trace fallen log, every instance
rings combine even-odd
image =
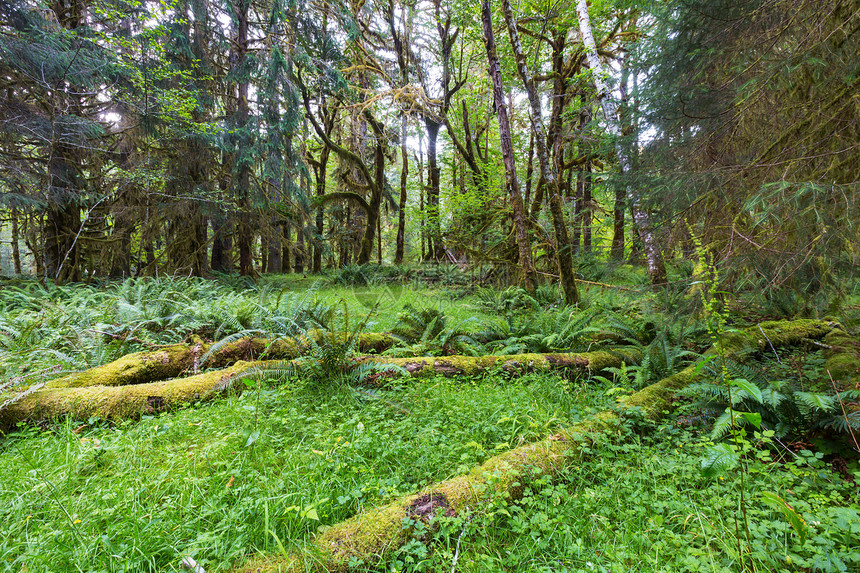
[[[310,340],[319,341],[321,336],[332,336],[311,330],[306,337],[274,339],[244,337],[220,346],[202,365],[201,360],[214,346],[197,339],[186,343],[169,346],[156,350],[133,353],[106,364],[50,381],[46,388],[77,388],[89,386],[120,386],[153,382],[177,377],[188,372],[196,373],[201,367],[212,368],[223,368],[241,361],[251,361],[264,356],[268,359],[287,360],[296,358],[306,353],[311,345]],[[394,346],[399,341],[387,333],[360,333],[358,337],[358,350],[363,353],[380,353]],[[346,334],[337,336],[345,342]]]
[[[824,337],[824,351],[825,363],[823,368],[839,391],[860,389],[860,340],[850,335],[842,329],[835,329]]]
[[[234,379],[241,373],[252,370],[263,371],[273,367],[283,369],[284,362],[260,361],[250,362],[240,361],[226,369],[173,380],[120,385],[99,384],[86,386],[50,386],[31,393],[25,392],[0,395],[0,429],[9,428],[19,422],[35,422],[53,419],[66,414],[85,419],[92,416],[114,420],[137,417],[142,414],[176,407],[181,404],[211,399],[227,389],[223,380]],[[580,354],[529,354],[473,357],[461,356],[410,358],[361,357],[358,362],[371,361],[380,365],[393,365],[401,368],[381,373],[375,382],[394,376],[422,377],[432,375],[475,375],[496,370],[512,373],[532,371],[572,370],[591,375],[610,367],[636,363],[639,358],[631,352],[594,351]],[[775,346],[795,344],[805,339],[820,339],[835,328],[834,323],[806,320],[789,322],[763,323],[746,331],[727,334],[722,342],[727,354],[737,353],[747,348],[762,351],[770,344]],[[660,382],[667,390],[675,390],[691,382],[692,367]],[[656,411],[669,406],[657,394],[648,404],[644,394],[639,403],[628,402],[628,405]],[[134,379],[135,367],[121,368],[123,364],[140,364],[137,359],[124,363],[121,359],[112,364],[128,379]],[[145,361],[141,368],[149,372],[160,367],[157,359]],[[287,364],[299,371],[303,368],[301,359]],[[375,341],[386,344],[389,337],[373,335]],[[99,380],[94,373],[88,375],[90,380]]]
[[[539,442],[521,447],[491,458],[468,473],[433,485],[420,492],[399,498],[388,504],[366,510],[347,520],[328,527],[311,541],[309,554],[278,554],[257,556],[230,570],[234,573],[296,573],[310,571],[348,571],[350,561],[359,560],[370,565],[379,563],[411,538],[410,529],[404,526],[404,519],[416,518],[416,507],[429,508],[420,518],[429,520],[438,511],[455,513],[476,505],[494,495],[506,495],[513,501],[520,497],[525,486],[539,475],[553,475],[580,456],[582,445],[591,443],[599,433],[609,431],[618,425],[620,413],[613,411],[605,411]],[[819,340],[839,326],[833,322],[801,320],[789,322],[769,322],[741,331],[727,334],[707,354],[721,353],[725,356],[736,356],[747,349],[759,352],[765,348],[799,344],[805,340]],[[651,419],[658,419],[663,415],[676,391],[698,379],[695,367],[689,367],[620,401],[623,408],[635,407]]]
[[[19,422],[28,421],[32,422],[50,420],[69,415],[79,419],[86,419],[93,416],[103,419],[115,420],[138,417],[143,414],[151,414],[210,399],[232,387],[238,376],[251,368],[253,364],[240,361],[228,368],[184,378],[156,382],[118,386],[89,386],[77,388],[47,388],[34,392],[10,397],[8,402],[3,402],[0,396],[0,430],[10,428]]]
[[[243,374],[251,376],[265,376],[267,371],[282,371],[289,369],[300,373],[305,366],[306,357],[289,361],[239,361],[229,368],[184,378],[122,385],[100,385],[49,387],[32,392],[0,395],[0,429],[8,428],[22,421],[36,422],[53,419],[63,415],[72,415],[78,418],[96,417],[113,420],[136,417],[142,414],[174,408],[183,403],[191,403],[211,399],[232,387],[232,380]],[[597,351],[578,354],[528,354],[478,357],[456,356],[443,357],[393,358],[366,356],[350,361],[352,365],[370,362],[384,366],[396,366],[400,368],[380,372],[371,382],[379,384],[381,380],[397,376],[424,377],[436,374],[445,376],[474,375],[500,370],[514,375],[530,371],[573,370],[586,375],[599,372],[607,368],[637,363],[640,357],[632,352]],[[121,404],[125,395],[129,403]]]
[[[724,334],[718,344],[704,353],[706,357],[721,353],[726,357],[738,357],[747,352],[758,353],[781,347],[798,345],[805,341],[820,340],[834,332],[844,332],[839,324],[831,321],[801,319],[792,321],[773,321],[765,322],[741,331],[735,331]],[[650,386],[631,396],[620,399],[625,407],[641,409],[646,417],[654,419],[660,417],[661,413],[671,408],[671,400],[676,392],[702,378],[703,374],[693,365]]]
[[[472,376],[499,370],[513,374],[537,371],[564,370],[575,370],[586,374],[597,373],[611,367],[620,367],[622,363],[635,364],[641,360],[641,354],[633,350],[615,351],[604,350],[581,353],[532,353],[509,355],[425,357],[392,358],[371,356],[359,358],[360,363],[370,362],[384,366],[395,366],[399,369],[383,372],[381,378],[402,376],[404,371],[408,376],[416,378],[440,375],[448,377],[461,376]]]

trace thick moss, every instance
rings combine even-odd
[[[580,443],[593,439],[593,434],[611,429],[618,421],[617,413],[605,411],[556,435],[493,457],[469,472],[427,488],[426,493],[442,495],[454,510],[459,511],[493,495],[502,494],[516,500],[533,475],[554,474],[577,455]],[[405,542],[409,532],[401,526],[409,505],[419,493],[399,499],[392,503],[366,512],[330,528],[314,540],[316,562],[313,570],[328,571],[343,571],[352,556],[371,564],[382,560],[388,552]],[[760,330],[755,327],[723,337],[723,352],[729,356],[748,348],[763,350],[768,343],[761,333],[775,346],[795,344],[805,339],[820,339],[834,328],[833,324],[820,321],[765,322]],[[514,364],[531,369],[549,369],[555,366],[548,355],[526,354],[513,356],[422,358],[377,360],[386,363],[395,363],[407,369],[414,376],[441,372],[472,373],[495,366]],[[697,379],[696,368],[692,366],[621,400],[624,406],[640,408],[650,418],[658,418],[668,409],[674,393]],[[293,555],[282,557],[260,557],[234,570],[243,573],[266,573],[307,570],[302,557]],[[567,367],[604,368],[622,361],[615,353],[599,352],[555,356],[564,358]]]
[[[47,388],[76,388],[90,386],[118,386],[154,382],[177,377],[194,368],[196,363],[212,346],[197,338],[186,344],[177,344],[160,349],[129,354],[115,361],[51,381]],[[284,338],[273,341],[263,338],[244,337],[223,345],[207,361],[205,367],[228,367],[239,361],[254,360],[264,355],[267,359],[287,360],[299,357],[308,352],[309,344],[305,339]],[[359,351],[366,353],[379,353],[395,345],[397,340],[385,333],[363,333],[358,336]],[[311,331],[308,336],[318,341],[321,335],[318,331]],[[336,335],[345,341],[347,335]]]
[[[411,377],[427,377],[439,374],[447,376],[465,375],[470,376],[486,373],[497,368],[512,373],[571,369],[590,374],[599,372],[610,367],[619,367],[622,363],[635,364],[642,358],[634,351],[623,353],[604,351],[581,353],[552,353],[548,354],[530,353],[513,355],[463,356],[391,358],[385,357],[368,357],[363,360],[399,366]],[[397,376],[398,372],[392,372],[390,376]]]
[[[826,360],[824,367],[825,373],[834,380],[840,390],[848,390],[860,388],[860,341],[840,328],[832,331],[825,337],[824,341],[827,347],[824,353]]]
[[[44,389],[25,396],[19,401],[0,411],[0,428],[8,428],[21,421],[50,420],[67,414],[81,419],[93,416],[105,419],[133,418],[143,414],[173,409],[192,402],[209,399],[228,388],[231,380],[252,365],[241,361],[229,368],[190,377],[150,383],[122,386],[90,386],[79,388],[58,388]]]
[[[771,344],[775,347],[797,344],[804,340],[821,339],[839,327],[835,322],[802,319],[793,321],[777,321],[765,322],[741,331],[728,333],[722,337],[721,341],[724,355],[730,357],[749,349],[760,351],[768,349]],[[679,372],[645,388],[630,396],[620,398],[619,403],[624,407],[640,409],[645,416],[652,419],[660,418],[662,413],[671,408],[671,401],[676,392],[699,379],[700,375],[695,372],[696,366],[691,366]],[[718,353],[718,348],[711,348],[704,354],[711,355]]]
[[[162,380],[178,376],[185,370],[192,367],[195,356],[199,357],[203,352],[202,346],[181,344],[163,348],[155,351],[147,351],[130,354],[110,363],[51,381],[46,387],[51,388],[77,388],[95,385],[106,386],[118,386]]]

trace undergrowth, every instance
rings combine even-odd
[[[208,571],[222,570],[249,552],[277,550],[271,530],[282,540],[299,543],[314,529],[346,518],[366,507],[463,472],[494,454],[540,438],[583,417],[606,400],[600,389],[552,376],[526,376],[514,382],[497,378],[467,382],[437,379],[387,389],[357,390],[347,385],[292,382],[273,387],[268,383],[210,405],[111,426],[98,420],[66,421],[43,428],[22,428],[0,440],[0,465],[3,477],[0,493],[0,564],[9,571],[170,571],[189,554]]]

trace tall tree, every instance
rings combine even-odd
[[[506,183],[511,202],[514,226],[519,256],[519,263],[523,272],[525,288],[533,293],[535,286],[535,272],[527,228],[526,215],[521,195],[514,154],[509,120],[502,82],[501,69],[496,47],[492,25],[492,15],[488,0],[481,0],[481,15],[489,72],[493,86],[493,96],[499,123],[500,140],[505,169]]]
[[[580,30],[586,54],[595,82],[606,121],[616,136],[621,136],[620,122],[617,115],[618,105],[613,94],[613,89],[607,78],[612,77],[600,60],[594,38],[586,0],[577,0],[577,12]],[[640,196],[632,185],[628,185],[627,196],[639,234],[644,245],[649,274],[652,284],[661,284],[666,282],[666,272],[661,251],[647,211],[642,207]],[[616,143],[616,155],[623,174],[631,172],[631,158],[628,151],[619,139]]]
[[[573,271],[569,237],[563,211],[561,185],[556,164],[550,162],[546,141],[546,134],[542,120],[541,103],[520,42],[516,23],[509,0],[503,0],[503,11],[516,63],[518,73],[526,91],[531,110],[531,123],[542,179],[548,191],[550,207],[557,248],[557,262],[565,303],[572,305],[580,302]],[[560,145],[561,133],[556,133],[556,139]],[[563,101],[565,93],[555,94]],[[563,163],[563,153],[560,158]]]

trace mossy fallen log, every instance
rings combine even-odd
[[[414,532],[403,524],[405,519],[432,521],[437,512],[452,515],[470,508],[476,508],[494,495],[501,495],[512,500],[517,500],[531,481],[542,475],[554,475],[579,455],[582,446],[591,442],[595,434],[607,431],[617,424],[618,418],[614,412],[604,412],[541,441],[523,446],[490,458],[467,473],[433,485],[420,492],[398,498],[392,502],[366,511],[326,529],[313,539],[307,558],[301,555],[261,555],[231,570],[237,573],[295,573],[309,571],[348,572],[350,560],[360,560],[370,564],[380,561],[411,538]]]
[[[457,376],[472,376],[497,370],[515,374],[527,372],[558,370],[576,370],[584,374],[597,373],[611,367],[620,367],[622,363],[635,364],[641,360],[641,353],[632,350],[616,351],[604,351],[579,353],[532,353],[509,355],[424,357],[397,358],[381,357],[362,357],[360,362],[371,362],[384,366],[397,366],[401,370],[391,370],[384,373],[385,377],[393,377],[402,376],[404,371],[408,376],[417,378],[438,375],[450,377]]]
[[[112,379],[113,384],[76,386],[49,386],[31,393],[23,392],[0,395],[0,430],[24,421],[38,422],[69,414],[82,419],[93,416],[114,420],[139,416],[141,414],[175,407],[184,401],[193,402],[214,397],[218,392],[207,392],[205,385],[209,380],[212,387],[223,386],[225,380],[245,372],[251,375],[264,375],[267,370],[276,369],[283,372],[286,365],[299,373],[305,366],[304,359],[300,358],[290,361],[239,361],[229,368],[186,378],[177,378],[156,382],[144,382],[119,385]],[[464,356],[405,358],[392,358],[365,356],[358,359],[358,363],[371,361],[383,365],[395,365],[401,368],[380,373],[385,379],[394,376],[422,377],[436,374],[450,376],[486,373],[497,369],[513,374],[534,371],[563,370],[575,370],[585,374],[596,373],[609,367],[637,363],[640,357],[634,352],[595,351],[581,354],[529,354],[475,357]],[[92,370],[103,374],[107,371],[122,372],[128,378],[138,380],[142,376],[133,376],[137,367],[149,373],[160,366],[158,353],[147,353],[146,361],[137,356],[126,362],[121,360],[111,363],[111,371],[104,368]],[[125,406],[120,405],[124,395],[130,402]],[[9,398],[14,402],[6,407],[2,406]],[[93,375],[83,380],[99,380]],[[382,378],[378,377],[373,380],[378,384]]]
[[[106,364],[50,381],[46,388],[77,388],[89,386],[120,386],[153,382],[174,378],[201,367],[201,359],[213,346],[200,340],[193,340],[188,343],[173,345],[156,350],[133,353]],[[273,341],[263,338],[244,337],[220,346],[204,363],[205,368],[220,368],[227,367],[239,361],[252,361],[264,355],[267,359],[286,360],[293,359],[307,353],[310,343],[309,338],[316,340],[321,336],[332,336],[311,330],[306,337],[277,339]],[[398,340],[386,333],[360,333],[358,337],[358,348],[361,353],[379,353],[392,347]],[[336,334],[339,339],[345,339],[346,335]]]
[[[808,340],[821,340],[832,332],[841,331],[841,327],[836,322],[816,320],[801,319],[792,321],[774,321],[764,322],[744,330],[734,331],[724,334],[716,345],[705,352],[706,356],[722,353],[726,358],[736,358],[747,352],[757,353],[785,346],[794,346]],[[640,409],[647,418],[658,419],[663,412],[671,408],[671,402],[676,392],[698,380],[703,376],[703,372],[697,372],[697,366],[693,365],[650,386],[630,396],[621,399],[622,404],[627,407]]]
[[[833,330],[824,337],[825,348],[824,353],[825,360],[824,369],[828,377],[832,378],[839,391],[860,389],[860,341],[841,328]]]
[[[240,374],[252,368],[253,364],[240,361],[228,368],[189,377],[156,382],[119,386],[89,386],[77,388],[46,388],[30,393],[24,393],[0,411],[0,429],[6,429],[22,421],[38,421],[55,419],[61,416],[70,415],[78,419],[86,419],[93,416],[103,419],[118,420],[173,409],[202,400],[207,400],[229,389]]]
[[[582,445],[594,440],[596,434],[610,430],[620,421],[616,411],[605,411],[539,442],[527,445],[493,457],[467,473],[433,485],[420,492],[399,498],[387,504],[361,512],[352,518],[330,526],[312,539],[309,554],[265,555],[257,556],[231,570],[235,573],[296,573],[308,571],[348,571],[350,561],[359,560],[367,564],[379,563],[410,539],[411,533],[404,520],[417,517],[429,519],[438,511],[455,513],[478,504],[494,495],[505,495],[514,501],[520,497],[525,486],[537,475],[553,475],[580,455]],[[770,345],[774,347],[798,344],[804,341],[820,339],[839,326],[829,322],[800,320],[789,322],[770,322],[724,336],[721,341],[723,355],[735,356],[745,350],[762,351]],[[621,400],[622,408],[636,407],[649,418],[658,419],[666,411],[675,392],[698,378],[695,366],[676,374]],[[416,507],[421,507],[424,515],[416,515]],[[720,353],[719,348],[711,348],[708,353]]]

